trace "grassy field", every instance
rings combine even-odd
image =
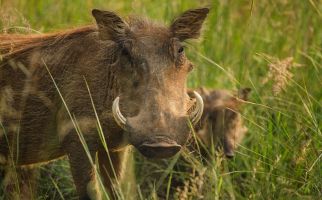
[[[193,1],[175,0],[156,1],[142,0],[69,0],[0,0],[0,27],[3,32],[46,32],[93,23],[90,12],[93,7],[116,11],[122,15],[133,14],[144,15],[169,24],[174,17],[186,9],[204,6],[211,6],[211,12],[206,22],[202,39],[187,43],[188,56],[197,66],[191,75],[188,83],[190,87],[199,87],[236,89],[247,86],[253,89],[249,103],[242,114],[249,130],[246,138],[240,146],[233,161],[215,157],[207,168],[197,159],[195,166],[199,177],[187,175],[187,184],[190,189],[179,196],[184,199],[322,199],[322,4],[320,0],[264,0],[260,1],[236,0]],[[137,194],[137,199],[157,199],[155,193],[166,190],[170,178],[178,173],[170,166],[176,161],[176,157],[168,162],[168,167],[161,167],[150,161],[140,158],[135,158],[137,182],[134,189]],[[67,162],[63,160],[42,167],[42,178],[39,185],[39,199],[70,199],[75,197],[75,191],[71,179]],[[131,190],[123,190],[125,196],[132,196]],[[156,174],[161,174],[161,178],[153,179]]]

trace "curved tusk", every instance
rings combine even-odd
[[[196,99],[196,106],[193,112],[191,113],[189,117],[192,123],[193,124],[195,125],[200,120],[203,113],[204,107],[203,99],[202,98],[199,93],[198,93],[195,91],[193,91],[193,93]]]
[[[113,101],[112,110],[113,116],[116,122],[121,128],[125,130],[126,120],[126,119],[122,114],[119,108],[119,97],[118,97]]]

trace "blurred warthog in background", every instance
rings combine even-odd
[[[196,126],[196,135],[205,145],[208,151],[222,149],[226,157],[231,158],[234,156],[234,152],[237,147],[241,142],[247,132],[247,128],[244,126],[242,117],[240,113],[240,110],[245,101],[247,101],[251,88],[244,88],[234,92],[227,90],[219,90],[221,89],[209,90],[201,87],[198,91],[201,95],[203,99],[204,103],[204,111],[202,117],[198,126]],[[193,93],[190,90],[189,93]]]

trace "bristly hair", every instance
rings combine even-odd
[[[41,47],[50,46],[56,43],[61,41],[79,37],[90,33],[96,30],[94,26],[85,26],[79,28],[61,31],[53,33],[39,34],[31,34],[27,35],[19,34],[0,34],[0,54],[3,58],[8,57],[14,57],[27,51],[32,49]]]
[[[127,17],[126,21],[128,24],[132,32],[138,32],[139,34],[145,32],[150,34],[155,32],[160,33],[168,33],[168,34],[165,35],[169,35],[169,34],[169,29],[163,26],[165,25],[155,22],[157,21],[152,21],[145,17],[133,15],[131,15]]]
[[[28,35],[20,34],[0,34],[0,55],[2,58],[11,57],[15,57],[23,54],[26,52],[35,48],[47,47],[64,41],[81,37],[97,31],[97,27],[94,25],[90,25],[77,28],[50,33],[38,34],[26,34]],[[131,30],[139,35],[142,34],[143,37],[146,33],[159,32],[166,33],[168,32],[168,28],[151,21],[146,18],[137,16],[129,16],[126,20]]]

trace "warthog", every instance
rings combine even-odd
[[[226,157],[231,158],[234,156],[234,152],[236,148],[241,142],[247,132],[247,128],[243,125],[243,121],[240,112],[241,105],[246,101],[247,101],[249,93],[252,90],[249,88],[244,88],[235,93],[231,91],[225,90],[208,90],[201,87],[198,91],[201,95],[205,104],[203,114],[199,126],[196,126],[196,136],[204,143],[206,147],[209,152],[214,149],[222,148],[224,153]],[[194,91],[189,91],[188,93],[192,94]]]
[[[108,191],[112,191],[113,180],[121,175],[128,144],[134,145],[144,156],[151,158],[167,158],[176,154],[186,142],[190,132],[189,123],[195,124],[201,118],[203,107],[203,100],[196,91],[191,98],[187,93],[186,79],[193,66],[184,54],[183,41],[199,37],[202,25],[209,11],[208,7],[186,11],[174,20],[169,28],[142,18],[129,17],[126,21],[113,12],[94,9],[92,14],[96,21],[96,26],[88,26],[56,33],[31,35],[0,35],[0,51],[1,55],[0,74],[0,161],[3,166],[25,166],[49,161],[67,155],[69,160],[74,181],[80,199],[88,199],[97,194],[92,185],[94,180],[93,173],[95,168],[89,157],[98,158],[98,168],[104,184]],[[108,156],[106,146],[109,152]]]

